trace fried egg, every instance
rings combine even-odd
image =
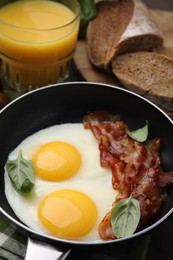
[[[117,193],[112,187],[112,175],[109,169],[106,169],[100,166],[98,143],[89,130],[84,129],[83,124],[77,123],[65,123],[67,124],[56,125],[39,131],[28,137],[15,149],[10,153],[8,159],[13,160],[17,159],[19,151],[22,150],[23,158],[32,160],[35,172],[35,184],[33,189],[28,195],[23,196],[16,192],[11,183],[7,172],[5,168],[5,194],[10,205],[18,218],[29,227],[43,234],[46,234],[60,238],[78,241],[101,241],[98,232],[98,225],[111,208]]]

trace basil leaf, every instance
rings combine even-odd
[[[82,37],[85,35],[86,29],[88,25],[88,24],[90,21],[91,20],[97,15],[97,11],[96,6],[94,0],[78,0],[78,1],[80,5],[81,12],[80,13],[80,21],[79,36]]]
[[[148,127],[149,125],[147,119],[146,121],[146,125],[143,127],[133,131],[127,131],[127,134],[133,139],[139,142],[143,142],[147,140],[148,136]]]
[[[111,221],[113,233],[117,238],[121,238],[126,237],[132,235],[135,231],[138,225],[140,218],[140,206],[138,200],[134,199],[131,195],[129,198],[118,201],[113,208],[111,214]]]
[[[33,165],[31,160],[27,160],[23,158],[22,153],[22,151],[19,151],[18,158],[15,160],[8,160],[6,164],[6,168],[11,181],[13,186],[16,190],[18,192],[22,194],[25,194],[30,192],[34,185],[35,178],[34,177],[34,170]]]
[[[8,89],[3,89],[3,92],[10,100],[11,101],[17,98],[22,95],[22,94],[16,91]]]

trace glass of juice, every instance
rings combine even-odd
[[[40,87],[64,81],[69,76],[69,64],[73,57],[75,50],[78,34],[80,19],[80,7],[77,0],[22,0],[14,1],[7,0],[2,2],[0,9],[0,77],[6,86],[19,92],[24,93]]]

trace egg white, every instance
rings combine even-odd
[[[101,167],[100,164],[98,144],[90,131],[85,129],[81,123],[68,123],[67,124],[57,125],[41,130],[25,139],[19,146],[10,153],[8,159],[13,160],[18,157],[19,150],[22,150],[23,156],[27,159],[31,160],[33,155],[40,146],[46,143],[54,141],[63,141],[73,145],[80,152],[82,159],[82,163],[80,168],[76,175],[67,180],[59,182],[49,182],[36,177],[35,181],[35,185],[31,193],[26,196],[22,196],[16,192],[12,186],[5,168],[5,194],[10,205],[18,218],[29,227],[37,231],[51,235],[42,225],[39,220],[37,214],[38,205],[45,196],[54,191],[60,189],[72,189],[80,191],[89,196],[95,202],[98,212],[98,220],[93,230],[85,236],[76,240],[85,241],[101,241],[101,240],[98,234],[98,225],[105,215],[111,208],[111,206],[116,197],[117,193],[112,187],[111,181],[112,177],[110,170]]]

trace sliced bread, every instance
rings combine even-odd
[[[128,89],[137,93],[147,98],[153,102],[158,105],[163,109],[167,111],[173,111],[173,59],[161,54],[152,52],[133,52],[135,53],[130,53],[122,55],[116,58],[112,63],[112,70],[115,75],[123,85],[127,87]]]
[[[88,54],[91,61],[96,67],[103,68],[109,71],[111,62],[116,56],[125,53],[137,51],[150,51],[153,49],[161,48],[163,45],[163,39],[161,31],[157,27],[151,18],[148,10],[145,4],[140,0],[120,0],[116,1],[101,1],[97,4],[97,8],[98,12],[97,17],[92,21],[90,23],[87,30],[87,42]]]

